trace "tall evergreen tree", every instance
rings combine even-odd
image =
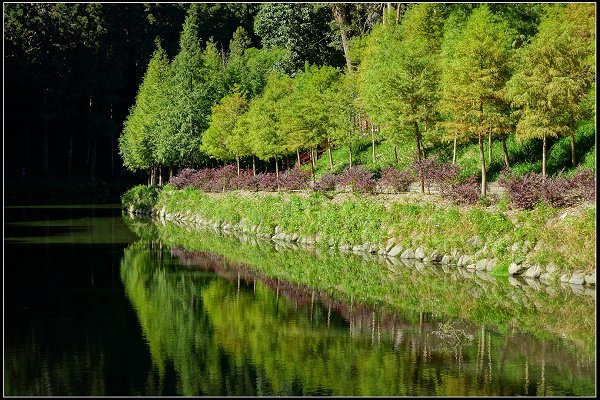
[[[562,135],[571,136],[571,164],[576,167],[574,130],[576,122],[584,116],[585,112],[584,100],[593,84],[595,76],[595,31],[591,22],[595,20],[595,6],[590,4],[570,4],[565,7],[555,6],[540,24],[538,32],[529,44],[520,49],[518,57],[517,70],[507,86],[508,96],[519,109],[519,120],[516,128],[517,138],[521,139],[542,138],[542,174],[546,177],[546,160],[547,138]]]
[[[409,135],[414,138],[416,146],[416,158],[420,160],[423,156],[423,133],[435,126],[438,95],[439,71],[438,63],[441,33],[443,23],[442,10],[431,4],[420,4],[409,8],[400,25],[392,24],[381,25],[372,31],[363,62],[360,67],[360,80],[361,96],[371,119],[383,128],[387,138],[395,147]]]
[[[119,138],[119,150],[126,167],[132,171],[141,170],[148,170],[151,176],[149,184],[155,184],[155,168],[158,162],[155,149],[156,143],[156,136],[167,92],[166,87],[169,71],[169,64],[166,53],[162,48],[158,37],[156,43],[156,48],[139,89],[135,104],[133,105],[125,122],[122,134]]]
[[[286,139],[281,129],[281,117],[286,101],[292,93],[293,89],[293,80],[284,74],[273,72],[268,76],[266,85],[262,95],[250,101],[249,110],[241,122],[247,126],[250,144],[253,154],[263,161],[274,159],[277,175],[279,170],[278,163],[278,159],[282,156],[286,154]]]
[[[487,192],[487,182],[486,165],[483,142],[485,137],[506,124],[506,116],[502,111],[502,98],[504,86],[509,77],[511,38],[507,33],[506,24],[496,18],[485,3],[473,11],[454,44],[455,57],[446,66],[444,84],[442,88],[442,110],[451,115],[450,118],[460,132],[467,137],[478,137],[481,171],[481,195],[485,196]]]
[[[202,150],[213,157],[226,161],[235,159],[237,164],[239,175],[240,167],[240,158],[249,154],[249,149],[244,137],[240,136],[235,130],[237,124],[241,116],[247,112],[248,108],[248,101],[240,94],[239,90],[234,90],[232,93],[224,97],[212,107],[212,112],[210,118],[209,127],[204,133],[202,139]]]
[[[160,135],[157,146],[157,158],[161,164],[172,166],[189,166],[198,165],[203,159],[200,153],[201,133],[206,127],[207,110],[198,107],[202,94],[204,82],[201,73],[204,66],[201,46],[198,34],[197,9],[198,4],[192,4],[189,9],[183,27],[180,38],[180,50],[172,62],[170,78],[168,84],[170,102],[161,120]]]

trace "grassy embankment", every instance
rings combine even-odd
[[[475,255],[475,259],[496,258],[498,262],[493,274],[500,276],[507,275],[507,268],[511,262],[545,266],[553,263],[557,268],[554,277],[577,271],[589,272],[595,269],[595,205],[589,204],[571,209],[557,209],[541,204],[532,210],[514,211],[501,204],[492,208],[480,206],[461,207],[430,202],[438,199],[433,195],[421,195],[416,202],[402,199],[416,198],[401,194],[383,202],[379,196],[339,194],[331,199],[319,193],[253,193],[247,192],[207,193],[191,188],[180,190],[167,186],[160,190],[155,188],[135,187],[123,197],[124,205],[140,209],[166,210],[168,214],[185,214],[185,218],[200,217],[205,221],[232,226],[241,224],[255,234],[272,236],[278,231],[315,241],[317,246],[359,246],[367,244],[380,248],[391,239],[405,249],[422,247],[427,255],[435,251],[449,255],[454,263],[463,254]]]

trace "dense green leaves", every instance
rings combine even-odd
[[[554,7],[540,24],[538,33],[528,45],[519,50],[517,68],[507,87],[509,97],[519,109],[519,120],[516,131],[518,138],[523,139],[552,137],[573,134],[576,122],[584,118],[586,113],[591,108],[586,99],[595,80],[595,62],[592,63],[591,51],[595,46],[594,28],[590,23],[593,19],[594,5],[571,4],[566,7]],[[543,170],[545,174],[545,145]]]
[[[224,161],[258,157],[265,162],[286,158],[307,150],[313,162],[318,149],[347,146],[350,165],[355,149],[371,140],[373,166],[378,165],[375,143],[383,141],[398,163],[397,149],[414,146],[414,159],[423,159],[426,151],[438,152],[443,141],[455,141],[453,160],[456,156],[456,144],[478,140],[483,196],[486,192],[487,170],[492,162],[492,140],[500,137],[504,143],[515,127],[520,140],[571,132],[577,122],[594,116],[595,51],[593,6],[548,6],[454,5],[423,3],[387,9],[384,24],[362,21],[371,28],[362,30],[350,18],[361,20],[368,7],[279,4],[261,4],[253,26],[262,39],[262,48],[252,47],[251,35],[241,27],[236,28],[227,53],[217,41],[200,39],[199,22],[206,8],[191,5],[180,36],[180,51],[167,69],[165,55],[162,59],[163,79],[148,80],[140,89],[141,94],[124,129],[122,152],[130,169],[158,166],[191,167],[209,162],[205,155]],[[325,41],[336,29],[342,40],[347,63],[345,72],[335,67]],[[508,150],[503,144],[504,164],[508,166]],[[332,25],[324,30],[320,24],[328,18]],[[487,161],[483,140],[488,140]]]

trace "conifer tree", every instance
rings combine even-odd
[[[566,7],[554,6],[540,24],[538,32],[529,44],[519,50],[518,57],[517,70],[507,85],[507,95],[519,109],[516,131],[518,139],[523,140],[535,138],[542,140],[542,175],[546,177],[546,164],[547,138],[567,134],[571,139],[571,161],[573,168],[576,164],[574,130],[576,122],[582,118],[585,112],[584,100],[593,84],[595,76],[595,35],[593,26],[595,6],[590,4],[570,4]]]
[[[503,90],[510,73],[511,39],[507,32],[506,24],[495,17],[485,3],[473,11],[454,43],[455,56],[445,66],[445,77],[442,88],[442,111],[448,114],[456,132],[468,138],[478,137],[481,171],[481,195],[485,196],[487,192],[487,183],[486,164],[483,139],[505,125],[507,116],[503,112]]]

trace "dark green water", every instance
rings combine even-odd
[[[452,274],[433,269],[405,268],[395,272],[399,285],[405,284],[421,300],[428,295],[415,289],[413,281],[446,289],[432,301],[443,305],[430,308],[406,295],[380,302],[363,303],[331,291],[284,281],[252,266],[274,263],[285,271],[313,271],[321,265],[339,265],[353,275],[355,270],[387,271],[385,264],[338,255],[317,255],[301,250],[275,249],[270,243],[248,244],[206,232],[199,240],[208,247],[196,252],[166,245],[179,232],[175,226],[171,232],[147,223],[136,226],[124,221],[118,207],[60,207],[48,208],[4,208],[4,394],[10,396],[64,396],[213,395],[460,396],[593,396],[595,392],[595,297],[558,287],[550,298],[546,293],[512,286],[505,282],[460,281]],[[469,318],[463,318],[464,297],[447,293],[472,292],[474,302],[484,299],[489,306],[469,309]],[[570,312],[553,317],[549,310],[567,308]],[[505,305],[505,298],[517,299],[522,306]],[[493,301],[498,301],[498,316],[494,315]],[[236,258],[218,255],[223,250]]]

